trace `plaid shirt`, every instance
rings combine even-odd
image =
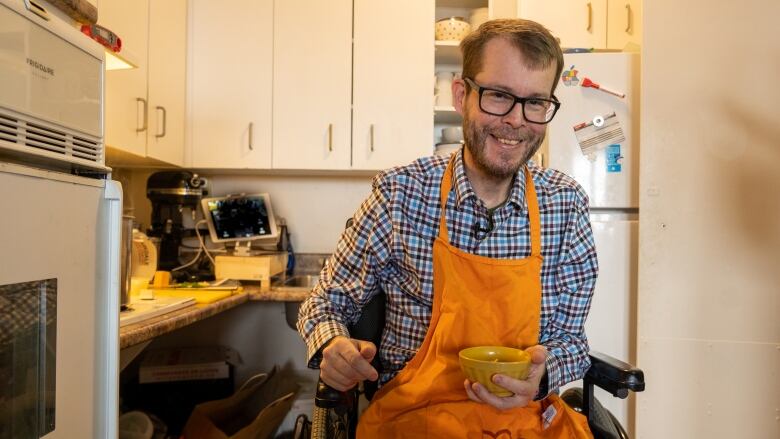
[[[433,293],[433,271],[432,246],[438,232],[440,212],[440,183],[449,158],[427,156],[407,166],[390,169],[375,177],[371,194],[364,202],[354,216],[355,223],[343,233],[336,250],[324,267],[318,284],[300,309],[298,327],[308,347],[309,368],[319,367],[321,347],[335,335],[348,335],[347,326],[356,322],[364,305],[379,291],[387,293],[386,320],[379,351],[383,371],[379,378],[380,385],[386,383],[400,371],[423,343],[432,313]],[[542,229],[542,304],[540,324],[540,344],[547,348],[548,389],[552,390],[582,377],[590,365],[587,342],[583,328],[589,309],[598,270],[594,240],[590,226],[587,195],[573,179],[555,170],[541,168],[529,161],[537,193]],[[487,257],[513,259],[529,257],[531,250],[530,245],[528,211],[525,199],[525,180],[521,169],[515,179],[508,200],[493,212],[491,232],[488,210],[474,192],[465,174],[461,150],[456,153],[453,187],[447,202],[447,223],[451,244],[464,251]]]

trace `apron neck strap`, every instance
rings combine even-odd
[[[531,256],[537,256],[541,255],[541,234],[540,217],[536,193],[533,179],[527,166],[524,166],[524,173],[526,180],[526,198],[528,206],[531,238]],[[453,154],[450,160],[442,178],[440,194],[440,201],[441,213],[439,225],[439,237],[449,244],[448,230],[446,222],[446,210],[447,200],[452,188],[452,180],[456,154]]]

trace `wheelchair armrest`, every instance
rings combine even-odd
[[[332,388],[320,379],[318,382],[315,398],[315,406],[322,408],[338,408],[351,409],[355,402],[356,397],[355,390],[351,390],[344,392]]]
[[[595,351],[590,351],[591,366],[587,372],[584,379],[586,384],[591,383],[603,389],[620,398],[626,398],[629,391],[640,392],[645,389],[644,375],[642,370],[605,354]]]

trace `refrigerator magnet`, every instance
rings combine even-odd
[[[622,161],[623,157],[621,154],[621,148],[620,144],[612,144],[607,147],[605,152],[606,154],[606,169],[608,173],[617,173],[622,172]]]
[[[583,154],[594,161],[596,153],[610,145],[619,144],[625,141],[625,136],[620,122],[614,110],[612,113],[601,115],[595,115],[590,121],[579,123],[573,127],[574,133]]]

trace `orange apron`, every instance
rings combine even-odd
[[[541,306],[541,236],[540,219],[535,189],[530,173],[525,170],[532,250],[530,257],[522,259],[496,259],[466,253],[449,244],[445,210],[447,198],[451,189],[454,160],[451,160],[443,176],[441,187],[441,216],[439,234],[433,245],[434,283],[434,298],[431,321],[423,344],[410,362],[389,382],[380,389],[359,419],[357,434],[358,439],[389,438],[497,438],[505,439],[532,438],[592,438],[585,417],[569,408],[555,393],[540,401],[532,401],[528,406],[504,411],[469,400],[463,386],[465,378],[459,366],[458,352],[465,347],[484,345],[501,345],[525,348],[538,344]]]

